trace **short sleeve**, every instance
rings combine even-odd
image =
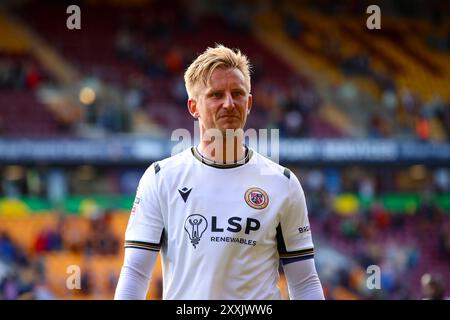
[[[278,251],[283,264],[313,258],[314,254],[314,250],[306,203],[305,195],[298,179],[293,173],[288,174],[289,184],[289,190],[284,210],[281,214],[280,221],[277,228],[277,239]]]
[[[158,180],[156,176],[159,171],[159,167],[157,163],[153,163],[146,171],[140,180],[137,190],[133,206],[130,215],[125,235],[125,248],[136,248],[154,251],[159,251],[161,246],[162,237],[164,229],[164,224],[158,198]]]

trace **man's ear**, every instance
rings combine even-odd
[[[250,112],[252,108],[252,96],[250,93],[248,97],[247,108],[247,115],[251,113]]]
[[[197,106],[196,100],[192,99],[189,99],[188,102],[188,108],[190,113],[193,117],[197,119],[199,118],[199,114]]]

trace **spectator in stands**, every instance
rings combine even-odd
[[[433,188],[435,192],[440,193],[450,192],[450,169],[446,168],[439,168],[434,172],[433,177]]]
[[[150,48],[147,51],[147,56],[144,65],[143,64],[144,71],[148,76],[153,77],[162,77],[167,75],[168,73],[166,66],[163,60]]]
[[[385,211],[383,206],[381,203],[377,202],[373,205],[372,214],[372,215],[375,225],[377,226],[378,230],[386,230],[390,229],[391,225],[391,215],[387,212]]]
[[[283,18],[283,22],[285,31],[292,40],[297,41],[302,33],[303,29],[302,25],[298,18],[294,14],[287,10],[282,13]]]
[[[62,246],[61,236],[57,231],[50,229],[46,229],[44,230],[43,230],[39,233],[35,242],[34,249],[36,253],[37,253],[56,250],[60,250]]]
[[[125,28],[123,28],[118,31],[116,35],[115,42],[116,51],[119,57],[124,58],[122,59],[127,59],[131,56],[131,52],[134,45],[134,40],[131,35],[129,31]]]
[[[107,212],[99,217],[94,217],[91,221],[90,230],[88,235],[85,249],[88,254],[93,254],[108,255],[117,254],[119,249],[119,242],[115,236],[112,232],[110,228],[110,224],[111,214]]]
[[[88,264],[84,266],[81,276],[80,290],[81,294],[86,295],[90,295],[94,293],[94,287],[93,276],[91,268],[89,264]]]
[[[17,62],[14,64],[13,73],[13,87],[17,89],[25,89],[27,84],[27,77],[26,66],[23,64],[25,63]]]
[[[33,298],[36,300],[54,300],[55,296],[44,281],[37,281],[34,286],[33,291]]]
[[[0,297],[4,300],[15,300],[18,298],[19,294],[19,281],[18,276],[15,274],[8,277],[1,283],[0,284]]]
[[[420,99],[416,92],[415,94],[412,90],[405,88],[407,89],[403,89],[400,93],[400,100],[405,109],[406,113],[408,114],[412,114],[417,112],[420,106]]]
[[[436,109],[435,114],[436,118],[440,123],[445,133],[446,139],[448,142],[450,138],[450,101],[445,102],[447,103],[443,103]]]
[[[124,96],[126,110],[131,113],[135,112],[139,109],[143,108],[145,97],[148,93],[143,90],[143,84],[142,86],[143,79],[137,75],[136,77],[132,78],[125,93],[125,98]]]
[[[63,248],[69,252],[80,253],[82,252],[86,241],[80,231],[78,230],[76,225],[70,222],[70,220],[66,220],[63,227],[62,238]]]
[[[26,80],[25,69],[23,62],[17,62],[11,61],[7,59],[0,59],[0,89],[25,89]]]
[[[34,250],[36,253],[40,253],[48,250],[49,245],[48,244],[49,241],[47,237],[48,235],[47,231],[41,231],[38,235],[35,242],[34,246]]]
[[[118,274],[113,270],[109,270],[108,275],[107,287],[109,291],[109,292],[113,293],[115,290],[117,284],[118,278]]]
[[[347,57],[343,59],[342,64],[342,69],[344,74],[349,75],[364,76],[368,76],[373,73],[371,69],[369,55],[365,53],[359,53]]]
[[[301,111],[304,109],[300,102],[300,98],[298,92],[292,88],[284,98],[283,108],[284,114],[283,122],[280,129],[282,135],[285,135],[293,137],[298,137],[305,133],[304,126],[304,117]]]
[[[336,63],[339,63],[343,59],[341,51],[342,45],[340,40],[332,35],[324,34],[320,33],[320,50],[324,57]]]
[[[359,222],[356,216],[345,219],[342,223],[341,223],[340,229],[341,227],[341,232],[344,237],[351,240],[357,239],[360,237]]]
[[[420,115],[415,119],[416,125],[416,135],[419,140],[423,141],[427,141],[429,140],[431,136],[431,132],[429,119],[426,116]]]
[[[10,72],[10,67],[8,63],[8,61],[2,60],[0,60],[0,89],[8,88],[11,83],[10,78],[11,73]]]
[[[42,78],[42,77],[39,71],[38,71],[36,67],[31,64],[27,64],[26,69],[26,84],[28,89],[35,89],[41,84]]]
[[[374,138],[386,138],[389,134],[389,127],[387,121],[378,113],[373,113],[370,118],[369,129],[369,137]]]
[[[444,227],[440,233],[439,236],[439,248],[441,252],[448,261],[450,262],[450,232],[448,228],[444,228],[447,227],[449,227],[444,225]]]
[[[421,278],[422,294],[422,298],[426,300],[442,300],[446,299],[445,296],[445,286],[442,278],[440,274],[435,274],[425,273]]]
[[[224,19],[227,27],[230,31],[241,34],[247,34],[251,28],[250,22],[252,21],[251,16],[254,9],[254,6],[242,1],[229,1],[229,3],[221,9],[221,15]],[[231,10],[234,14],[228,14]]]
[[[171,93],[174,100],[180,107],[184,107],[185,101],[187,101],[188,97],[184,84],[184,80],[182,76],[183,75],[180,75],[176,77],[174,85],[172,88],[172,92]]]
[[[292,109],[291,109],[284,114],[284,120],[281,128],[283,128],[282,132],[281,133],[287,135],[285,136],[294,137],[300,137],[303,131],[303,127],[304,120],[301,114],[298,110]]]
[[[167,52],[164,57],[164,61],[166,69],[172,74],[178,74],[182,71],[183,67],[182,65],[183,61],[183,57],[182,53],[180,49],[176,47],[171,47]]]
[[[7,233],[5,232],[1,232],[0,235],[0,257],[5,261],[8,263],[14,262],[17,252],[15,247],[11,239]]]

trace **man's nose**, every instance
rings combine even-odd
[[[224,99],[225,99],[223,105],[224,108],[229,109],[234,107],[234,101],[232,96],[231,93],[226,93]]]

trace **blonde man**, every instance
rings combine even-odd
[[[185,84],[189,96],[188,107],[190,113],[200,124],[200,141],[198,145],[176,155],[153,164],[144,173],[137,190],[135,204],[130,217],[125,237],[125,259],[114,299],[145,299],[157,255],[161,250],[163,270],[163,299],[255,299],[259,300],[280,299],[281,295],[278,287],[280,259],[283,265],[291,299],[324,299],[323,291],[314,265],[314,249],[303,190],[296,176],[288,170],[269,160],[243,144],[243,129],[252,106],[249,61],[240,51],[219,45],[208,49],[194,60],[185,73]]]

